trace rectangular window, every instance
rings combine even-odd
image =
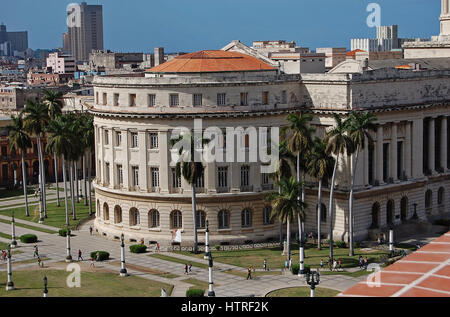
[[[116,146],[121,146],[122,140],[122,135],[120,131],[117,131],[116,134]]]
[[[195,187],[198,188],[204,188],[204,171],[201,176],[201,177],[198,178],[195,183]]]
[[[123,174],[122,165],[117,165],[117,170],[118,180],[118,184],[121,186],[123,186]]]
[[[132,134],[131,132],[131,148],[137,148],[138,146],[138,133],[133,132]]]
[[[218,167],[218,187],[220,188],[224,188],[228,187],[227,177],[228,173],[228,167]]]
[[[119,106],[119,94],[115,93],[114,94],[114,106]]]
[[[172,187],[175,188],[180,188],[181,186],[181,177],[177,177],[176,173],[176,169],[174,168],[171,169],[172,173]]]
[[[157,149],[159,147],[158,140],[158,133],[150,133],[149,137],[150,141],[150,149]]]
[[[129,97],[130,100],[129,101],[130,107],[132,107],[136,106],[136,94],[130,94]]]
[[[286,104],[287,102],[287,93],[284,89],[281,93],[281,102],[282,104]]]
[[[158,188],[159,186],[159,168],[157,168],[153,167],[152,169],[151,167],[151,175],[152,187],[154,188]]]
[[[179,106],[179,95],[177,94],[170,94],[170,105],[171,107],[178,106]]]
[[[193,104],[194,108],[196,106],[202,106],[202,94],[194,94],[193,97]]]
[[[103,93],[103,105],[105,105],[106,107],[107,103],[107,93]]]
[[[245,187],[249,186],[249,175],[250,167],[246,165],[247,166],[241,166],[241,187]]]
[[[154,94],[149,94],[148,97],[148,106],[151,107],[155,107],[156,105],[156,95]]]
[[[269,183],[269,179],[270,179],[269,175],[271,175],[267,173],[263,173],[261,174],[262,180],[262,185],[268,185]]]
[[[105,137],[105,145],[109,145],[109,131],[107,130],[105,130],[105,135],[104,133]]]
[[[269,102],[269,93],[268,91],[264,91],[262,95],[262,103],[263,105],[267,105]]]
[[[99,104],[99,94],[100,93],[96,92],[96,103]]]
[[[243,106],[247,106],[248,104],[248,93],[246,92],[242,93],[240,93],[240,105]]]
[[[224,93],[218,93],[217,96],[217,105],[220,106],[224,106],[226,103],[226,94]]]
[[[133,185],[134,186],[139,186],[139,168],[135,166],[133,166],[132,169]]]

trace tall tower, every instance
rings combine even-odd
[[[440,27],[440,40],[449,40],[450,38],[450,0],[441,0],[441,6]]]

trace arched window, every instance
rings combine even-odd
[[[425,208],[427,209],[431,209],[432,207],[432,192],[431,190],[427,190],[425,194]]]
[[[105,221],[109,221],[109,208],[107,203],[105,202],[103,206],[103,216]]]
[[[122,223],[122,208],[120,206],[116,205],[114,209],[114,223],[116,223],[117,224]]]
[[[172,211],[171,216],[171,228],[174,229],[182,228],[182,213],[178,210],[174,210],[176,211]]]
[[[245,208],[241,213],[241,225],[243,228],[247,227],[251,227],[252,225],[252,215],[251,211],[247,208]]]
[[[135,208],[134,207],[130,209],[129,217],[130,225],[131,226],[136,226],[140,224],[140,218],[139,211]]]
[[[204,211],[200,210],[198,210],[196,214],[197,229],[205,229],[206,227],[206,213]]]
[[[265,206],[263,209],[263,217],[264,225],[269,225],[274,223],[275,222],[271,219],[272,207],[270,206]]]
[[[394,205],[395,207],[394,202],[393,200],[389,200],[387,203],[386,210],[386,221],[388,225],[393,225],[394,223],[394,216],[395,218],[394,212],[395,214]]]
[[[148,223],[150,228],[156,228],[160,227],[160,216],[158,211],[156,210],[150,210],[148,216]]]
[[[221,210],[220,212],[219,210],[218,217],[219,229],[225,229],[229,228],[229,224],[230,218],[229,211],[225,210]]]
[[[380,207],[379,203],[374,203],[372,207],[372,211],[371,216],[372,214],[372,223],[370,228],[373,229],[379,228],[379,219]]]
[[[445,204],[444,199],[444,197],[445,191],[443,187],[440,187],[438,191],[438,195],[437,202],[439,206],[443,205]]]
[[[402,197],[400,204],[400,210],[401,220],[404,221],[407,219],[408,213],[408,198],[406,197]]]
[[[322,203],[321,206],[321,222],[324,222],[324,224],[327,220],[327,210],[325,204]],[[317,206],[317,211],[318,213],[318,204]],[[316,212],[316,217],[317,215],[317,214]]]

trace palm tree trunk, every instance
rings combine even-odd
[[[91,216],[93,215],[92,204],[92,199],[91,194],[92,196],[91,187],[91,180],[92,166],[91,153],[89,150],[88,167],[88,188],[89,194],[88,192],[89,202],[89,215]]]
[[[58,171],[57,160],[57,156],[55,152],[54,155],[54,161],[55,177],[56,187],[57,203],[57,207],[60,207],[59,188],[58,179]]]
[[[25,207],[26,217],[29,217],[28,199],[27,196],[27,177],[26,173],[25,156],[25,150],[22,149],[22,172],[22,177],[23,187],[25,202]]]
[[[194,253],[196,254],[198,251],[198,243],[197,230],[196,211],[196,199],[195,186],[194,181],[191,185],[192,191],[192,206],[193,214],[194,228],[193,226],[194,234]]]
[[[44,173],[43,168],[43,159],[42,152],[40,135],[37,135],[38,149],[39,170],[39,173],[41,181],[39,185],[41,196],[42,198],[40,203],[42,209],[44,213],[44,219],[46,215],[45,200],[45,194],[44,190],[45,188],[45,184],[43,176]]]
[[[318,239],[317,237],[318,250],[321,250],[321,222],[322,204],[322,181],[320,178],[319,182],[318,193],[318,208],[317,221],[318,227],[317,231]]]
[[[333,227],[334,207],[334,188],[337,169],[338,165],[339,157],[339,152],[337,155],[333,172],[331,187],[330,192],[330,200],[329,211],[330,215],[329,228],[329,232],[330,238],[329,236],[330,246],[330,261],[334,261],[333,246]]]
[[[287,245],[288,261],[292,260],[291,259],[291,254],[290,237],[290,220],[288,215],[287,220],[287,235],[286,239]]]
[[[284,249],[283,244],[283,223],[280,219],[279,227],[280,225],[279,229],[280,239],[280,248],[283,250]],[[280,195],[281,193],[281,188],[279,185],[278,188],[279,186],[278,191]],[[281,176],[279,176],[278,179],[279,183],[281,180]]]
[[[66,171],[66,167],[65,158],[63,154],[62,157],[62,170],[63,174],[64,192],[65,206],[66,222],[66,226],[69,226],[69,221],[68,202],[67,188]]]
[[[75,205],[74,185],[73,172],[73,165],[74,167],[73,161],[69,163],[70,165],[70,181],[71,187],[70,185],[71,195],[71,204],[73,220],[76,220]]]
[[[299,231],[298,229],[299,237],[299,263],[300,269],[299,273],[303,275],[304,267],[304,250],[303,237],[302,222],[300,214],[300,212],[298,212],[298,225]],[[300,182],[300,155],[301,154],[297,155],[297,181]],[[304,197],[302,193],[302,197],[297,198],[303,202]],[[302,192],[304,187],[302,183]]]
[[[88,200],[87,202],[88,197],[87,190],[86,170],[86,153],[83,154],[82,163],[83,174],[84,192],[84,205],[87,206],[88,204]]]
[[[354,186],[356,174],[356,170],[359,156],[359,144],[356,151],[355,160],[355,162],[352,173],[351,186],[350,190],[349,205],[349,256],[354,256],[353,234],[353,212],[354,190]]]
[[[77,160],[73,162],[74,168],[74,178],[75,182],[76,196],[76,200],[78,204],[80,202],[79,197],[79,187],[78,170],[78,160]]]

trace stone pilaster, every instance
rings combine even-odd
[[[440,165],[446,172],[448,169],[447,165],[448,145],[448,137],[447,132],[448,124],[448,120],[446,116],[442,117],[441,125],[440,152]]]
[[[159,133],[159,149],[160,161],[159,159],[160,164],[159,169],[159,177],[160,193],[169,193],[169,165],[172,159],[169,153],[169,139],[167,130],[160,130]],[[184,180],[181,176],[182,182],[182,188],[185,188]]]
[[[138,131],[138,135],[139,155],[139,187],[141,191],[147,192],[148,190],[148,173],[149,175],[147,159],[148,158],[147,147],[147,139],[146,135],[147,135],[146,131]]]
[[[383,180],[383,126],[379,125],[377,129],[376,153],[376,178],[379,182],[381,185],[384,181]]]
[[[404,156],[404,164],[406,176],[409,180],[410,179],[412,175],[411,170],[411,165],[412,167],[411,161],[412,155],[412,151],[411,144],[412,146],[411,137],[411,122],[406,122],[405,127],[405,135]]]
[[[435,162],[435,118],[430,118],[429,122],[428,131],[428,167],[432,174],[435,174],[436,169]]]
[[[422,117],[413,121],[412,126],[412,153],[415,153],[412,157],[412,175],[414,179],[418,179],[423,178],[423,150],[422,152],[423,146],[423,128],[424,126]]]
[[[125,163],[122,165],[123,177],[123,186],[126,190],[130,190],[130,186],[129,184],[131,183],[130,178],[130,174],[131,168],[128,164],[129,160],[130,160],[129,153],[130,153],[129,148],[129,140],[130,136],[128,130],[123,130],[122,133],[122,155],[124,155],[125,156],[123,162]]]
[[[395,121],[391,126],[391,130],[390,155],[390,167],[389,171],[390,177],[395,181],[399,180],[398,179],[398,146],[397,139],[398,135],[397,124]]]

